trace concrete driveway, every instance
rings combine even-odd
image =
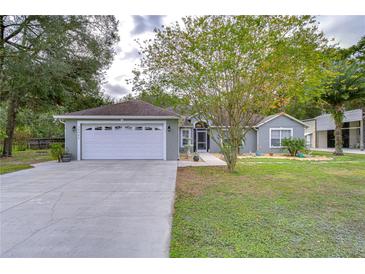
[[[0,245],[1,257],[168,257],[177,165],[176,161],[77,161],[66,163],[51,162],[40,164],[34,168],[1,176],[1,195],[0,206],[1,238]]]

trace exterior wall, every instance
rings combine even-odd
[[[211,128],[210,131],[210,148],[209,152],[215,153],[219,153],[220,152],[220,148],[219,146],[214,140],[215,138],[217,141],[217,142],[219,141],[218,134],[217,130],[213,128]],[[213,138],[214,136],[214,139]]]
[[[317,147],[320,148],[327,148],[327,131],[318,131],[317,134]]]
[[[170,119],[168,120],[147,120],[150,121],[166,121],[166,125],[167,129],[170,125],[170,131],[166,130],[166,160],[176,160],[179,158],[178,143],[179,138],[178,136],[179,132],[178,125],[178,119]],[[72,159],[75,160],[77,159],[77,133],[72,131],[72,127],[77,125],[77,120],[65,120],[65,148],[68,152],[72,154]],[[126,122],[130,121],[131,122],[140,120],[123,120]],[[120,121],[119,119],[115,121]],[[107,120],[112,121],[113,120]]]
[[[245,144],[240,149],[240,153],[255,153],[257,149],[257,131],[253,129],[251,129],[246,133],[245,140]]]
[[[317,122],[317,129],[318,131],[329,130],[334,130],[335,128],[335,124],[333,119],[331,115],[329,114],[325,114],[315,118]],[[360,109],[357,109],[349,111],[345,111],[344,116],[344,122],[360,121],[362,118],[362,110]]]
[[[77,120],[66,120],[65,123],[65,150],[72,155],[72,159],[75,160],[77,159],[77,135],[76,130],[77,124]],[[73,127],[75,127],[75,131],[72,130]]]
[[[254,130],[249,130],[246,135],[246,141],[245,146],[244,146],[240,149],[240,153],[243,153],[256,152],[256,131]],[[209,152],[215,153],[219,153],[220,152],[220,148],[218,144],[217,144],[215,140],[220,141],[218,137],[218,133],[216,129],[214,127],[209,129],[209,133],[210,139],[209,138],[210,144]],[[181,152],[184,149],[180,149]]]
[[[293,128],[293,138],[304,138],[304,126],[301,124],[285,116],[280,116],[264,124],[258,128],[257,135],[258,145],[257,143],[258,151],[265,153],[271,152],[276,153],[283,152],[283,149],[279,148],[270,148],[270,128]]]
[[[349,130],[349,148],[360,148],[360,121],[356,122],[350,122],[349,125],[350,129]],[[354,127],[359,127],[357,128],[352,128]]]
[[[308,120],[302,121],[309,126],[307,127],[309,128],[305,128],[305,136],[309,135],[310,137],[310,148],[315,148],[316,144],[316,120],[314,119],[310,120]]]
[[[166,123],[167,129],[170,125],[170,131],[167,130],[166,135],[166,160],[177,160],[179,157],[179,149],[178,145],[179,139],[179,134],[178,121],[176,118],[175,120],[171,119],[172,120],[167,120]]]

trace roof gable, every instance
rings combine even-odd
[[[304,127],[308,127],[308,125],[292,116],[283,112],[273,115],[271,115],[266,117],[253,127],[259,128],[257,127],[259,127],[281,116],[284,116],[304,126]]]

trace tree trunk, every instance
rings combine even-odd
[[[342,127],[343,123],[344,111],[343,106],[336,106],[334,111],[333,114],[332,113],[335,123],[335,150],[334,154],[338,156],[344,156],[342,148],[343,144],[342,135]]]
[[[4,38],[5,34],[4,17],[3,15],[0,15],[0,95],[2,94],[2,90],[4,81],[4,73],[3,68],[4,70],[5,51],[5,43]]]
[[[233,146],[227,146],[222,150],[226,163],[227,163],[227,167],[229,172],[233,172],[235,169],[237,162],[237,155],[238,155],[237,151],[237,147]]]
[[[17,98],[13,97],[9,99],[7,116],[6,131],[6,136],[4,140],[4,143],[2,156],[4,157],[8,157],[12,156],[12,149],[14,133],[16,121],[16,116],[18,112],[18,107]]]

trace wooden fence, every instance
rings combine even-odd
[[[52,143],[64,143],[64,138],[33,138],[28,140],[28,148],[33,149],[48,149]]]

